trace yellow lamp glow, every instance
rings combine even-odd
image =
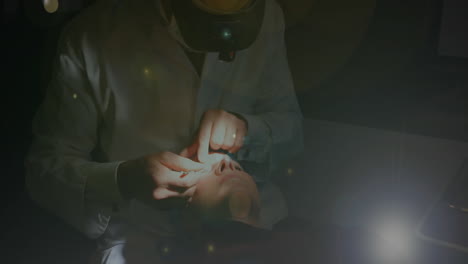
[[[224,1],[216,0],[196,0],[193,2],[197,4],[201,7],[209,10],[215,12],[234,12],[238,11],[242,8],[244,7],[252,1],[250,0],[222,0]]]
[[[57,11],[59,6],[59,4],[58,0],[43,0],[43,5],[45,10],[49,13],[53,13]]]

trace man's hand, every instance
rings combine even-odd
[[[206,165],[201,164],[170,152],[165,152],[157,154],[150,155],[134,160],[126,161],[120,165],[117,174],[117,181],[122,194],[126,199],[133,198],[150,199],[152,198],[158,200],[175,197],[179,197],[183,198],[191,196],[195,190],[195,186],[200,177],[204,173],[195,173],[206,169]]]
[[[217,164],[223,160],[228,159],[230,160],[230,157],[225,154],[213,152],[209,152],[206,161],[202,164],[206,165],[206,168],[210,168],[213,169],[213,166]],[[186,158],[190,159],[194,161],[197,161],[197,152],[198,150],[196,145],[192,145],[187,148],[183,149],[179,155]]]
[[[204,113],[199,129],[199,132],[196,139],[195,145],[197,149],[197,156],[199,161],[204,163],[207,162],[209,151],[210,148],[215,151],[220,149],[228,151],[231,153],[235,153],[242,147],[245,136],[247,132],[247,125],[246,121],[240,118],[235,115],[220,109],[209,110]]]

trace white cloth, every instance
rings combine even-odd
[[[86,10],[71,22],[64,31],[60,41],[55,71],[44,101],[37,114],[33,125],[34,141],[27,159],[27,186],[32,198],[91,238],[98,238],[105,232],[111,216],[118,216],[128,222],[159,234],[172,234],[175,229],[168,213],[152,209],[136,201],[123,203],[115,183],[116,171],[120,162],[147,154],[168,151],[177,153],[191,142],[202,115],[208,109],[219,108],[240,114],[249,122],[247,139],[237,158],[257,181],[268,185],[268,177],[285,158],[289,158],[302,150],[302,119],[295,95],[287,62],[284,43],[284,23],[281,10],[274,0],[267,1],[264,23],[259,36],[251,47],[238,53],[234,63],[221,62],[216,53],[207,53],[200,77],[181,47],[163,27],[153,0],[100,0]],[[282,209],[264,211],[265,226],[270,226],[287,213],[284,205]],[[277,191],[268,201],[283,200]],[[117,204],[121,210],[114,210]],[[271,203],[274,209],[277,203]]]

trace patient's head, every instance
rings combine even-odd
[[[211,171],[204,175],[197,184],[195,193],[191,199],[190,207],[205,219],[216,220],[230,220],[239,221],[250,225],[257,226],[259,219],[260,201],[256,185],[251,176],[244,171],[238,163],[230,159],[228,156],[222,155],[211,164]]]

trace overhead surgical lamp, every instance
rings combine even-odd
[[[265,5],[265,0],[248,0],[236,1],[240,3],[236,8],[221,8],[225,4],[219,1],[195,0],[172,0],[171,3],[173,12],[178,24],[183,39],[187,45],[194,50],[202,52],[218,52],[220,60],[229,62],[234,60],[236,52],[247,48],[253,44],[259,34],[263,21]]]

